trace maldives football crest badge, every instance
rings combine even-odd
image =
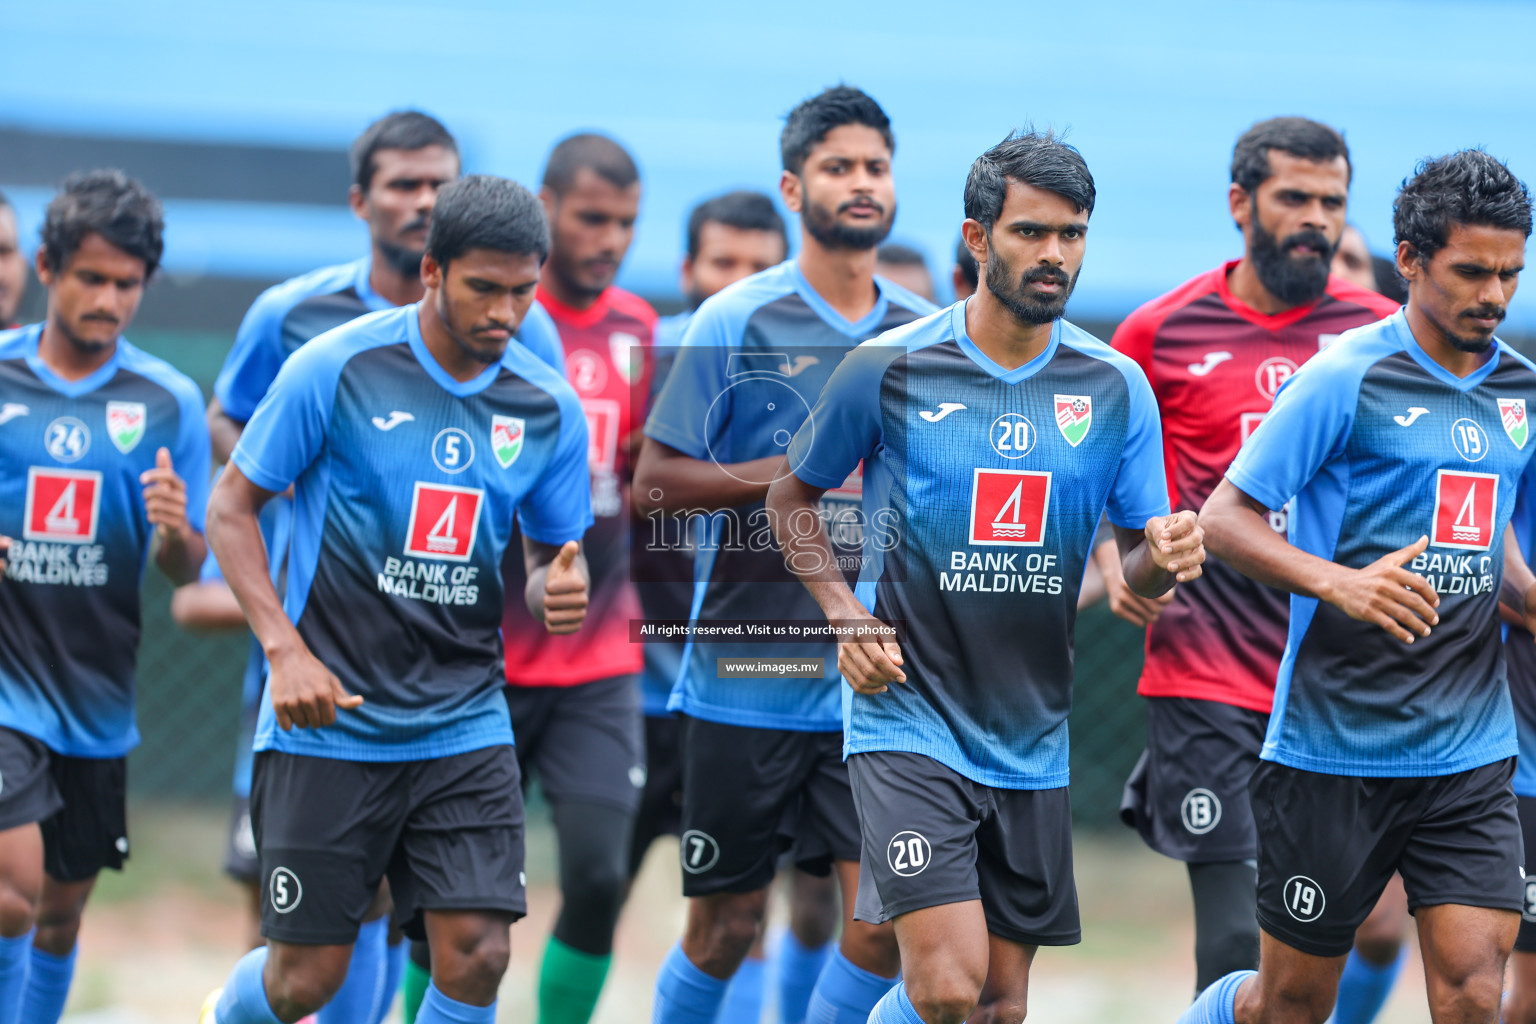
[[[1497,403],[1500,412],[1502,425],[1510,439],[1518,449],[1523,449],[1529,435],[1529,428],[1524,399],[1512,399],[1500,398]]]
[[[1092,403],[1090,397],[1056,394],[1054,398],[1056,423],[1061,433],[1070,446],[1077,447],[1088,434],[1092,421]]]
[[[109,438],[119,451],[126,454],[134,448],[144,436],[146,421],[146,404],[137,402],[109,401],[106,406],[106,419]]]
[[[491,432],[491,445],[494,456],[503,469],[508,468],[519,456],[523,449],[525,434],[525,422],[522,418],[494,415]]]

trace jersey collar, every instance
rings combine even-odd
[[[826,302],[803,275],[797,259],[790,263],[796,291],[819,317],[831,327],[850,338],[861,339],[871,334],[885,318],[889,299],[878,276],[874,279],[879,295],[873,308],[856,322],[849,321]]]
[[[39,353],[39,341],[45,324],[41,322],[25,328],[26,336],[25,349],[27,363],[37,377],[50,388],[67,397],[78,397],[93,391],[108,382],[117,370],[124,340],[119,336],[111,357],[99,368],[83,378],[72,381],[59,377],[42,360]]]
[[[1010,385],[1016,384],[1032,376],[1050,362],[1059,347],[1062,321],[1058,319],[1053,323],[1049,343],[1041,353],[1024,364],[1011,370],[1005,369],[977,346],[968,336],[965,323],[968,300],[955,303],[950,309],[951,326],[957,345],[970,359],[991,376]]]
[[[541,283],[536,287],[536,298],[549,314],[557,320],[576,328],[588,328],[594,326],[606,316],[610,309],[609,299],[612,285],[601,293],[587,309],[577,309],[561,302],[549,293]]]
[[[1404,349],[1426,372],[1442,382],[1462,392],[1470,391],[1488,377],[1498,367],[1503,343],[1495,337],[1490,356],[1480,368],[1463,378],[1459,378],[1443,367],[1425,352],[1416,340],[1406,320],[1406,306],[1386,319]]]
[[[1216,276],[1216,289],[1221,300],[1236,314],[1254,324],[1267,330],[1274,331],[1296,323],[1310,315],[1324,299],[1327,293],[1310,303],[1275,314],[1266,314],[1254,309],[1230,292],[1228,276],[1239,260],[1232,260],[1226,262],[1214,272]]]
[[[411,349],[418,362],[430,377],[445,390],[457,397],[468,397],[479,393],[487,388],[498,376],[502,368],[501,360],[491,365],[475,377],[467,381],[459,381],[447,373],[426,346],[421,334],[419,319],[419,302],[403,308],[406,317],[408,340]]]

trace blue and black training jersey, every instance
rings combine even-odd
[[[1269,414],[1241,450],[1226,475],[1235,486],[1272,510],[1292,499],[1289,541],[1306,552],[1357,569],[1429,535],[1429,548],[1406,567],[1425,576],[1440,596],[1439,624],[1409,645],[1319,599],[1292,595],[1288,638],[1262,758],[1309,771],[1363,777],[1446,776],[1515,755],[1516,742],[1497,614],[1505,532],[1531,452],[1525,401],[1536,392],[1536,367],[1499,340],[1481,368],[1458,379],[1422,351],[1401,311],[1379,323],[1347,332],[1288,379]]]
[[[225,413],[236,422],[247,422],[274,380],[282,363],[307,341],[368,313],[394,308],[368,284],[372,258],[366,257],[347,263],[318,269],[270,287],[258,297],[244,317],[215,385],[215,393]],[[564,373],[563,353],[554,323],[536,301],[518,330],[518,340],[549,365]]]
[[[728,464],[783,455],[835,368],[856,344],[934,311],[931,303],[880,277],[874,280],[880,294],[873,308],[857,322],[847,321],[811,287],[794,259],[733,284],[705,301],[690,319],[676,361],[645,425],[645,435],[692,458]],[[690,643],[668,706],[694,717],[734,725],[808,731],[836,731],[842,723],[835,644],[735,640],[721,643]],[[691,619],[740,623],[750,620],[825,620],[813,599],[785,568],[761,501],[701,520],[697,543]],[[823,658],[823,678],[717,677],[716,658]],[[826,504],[858,502],[856,477]]]
[[[60,755],[111,759],[126,754],[140,740],[134,714],[135,670],[140,630],[140,589],[154,528],[147,522],[140,474],[155,467],[158,449],[168,448],[176,473],[186,482],[187,520],[201,534],[208,495],[210,449],[201,393],[193,382],[170,366],[120,339],[110,360],[85,378],[69,382],[55,375],[37,354],[43,323],[0,334],[0,534],[11,538],[0,596],[0,725],[34,736]]]
[[[1045,351],[1016,369],[1004,370],[967,336],[965,302],[858,346],[838,367],[789,449],[790,467],[801,480],[816,487],[835,487],[863,460],[864,561],[855,593],[877,619],[904,624],[904,682],[873,696],[842,688],[847,716],[845,752],[902,751],[930,756],[977,783],[1004,788],[1041,790],[1068,784],[1068,714],[1072,705],[1073,645],[1077,597],[1101,514],[1118,526],[1140,531],[1151,517],[1169,514],[1156,400],[1136,362],[1067,322],[1057,320]]]
[[[416,304],[360,318],[305,345],[286,362],[244,431],[231,460],[255,485],[276,492],[295,486],[285,608],[308,647],[364,705],[340,712],[332,727],[278,730],[269,698],[263,700],[255,747],[366,762],[443,757],[512,740],[502,686],[501,563],[515,515],[525,536],[552,546],[580,539],[591,524],[585,417],[574,392],[560,375],[520,345],[510,344],[502,360],[465,383],[448,376],[423,344]]]

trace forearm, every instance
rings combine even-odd
[[[1503,574],[1499,601],[1501,616],[1506,621],[1523,626],[1528,615],[1533,609],[1527,598],[1531,587],[1536,584],[1536,578],[1521,551],[1512,528],[1507,526],[1505,533]]]
[[[1224,480],[1200,513],[1200,523],[1205,531],[1205,544],[1208,551],[1239,572],[1263,584],[1303,596],[1327,600],[1333,586],[1348,569],[1297,548],[1276,532],[1257,508],[1247,502],[1235,487]]]
[[[208,549],[205,537],[189,527],[181,530],[161,530],[157,532],[158,541],[155,554],[156,567],[176,586],[182,586],[196,581]]]
[[[643,448],[636,468],[633,487],[635,505],[640,514],[698,511],[702,512],[739,507],[762,501],[776,476],[783,472],[784,458],[779,456],[727,464],[697,459],[669,450],[665,452],[649,439]]]
[[[808,487],[791,475],[768,491],[767,502],[770,522],[788,567],[808,590],[829,620],[841,620],[867,616],[867,611],[848,586],[833,549],[818,507],[821,490]]]
[[[1123,575],[1126,585],[1139,596],[1150,599],[1158,597],[1170,590],[1176,583],[1176,574],[1164,570],[1157,565],[1152,556],[1149,544],[1143,536],[1132,545],[1120,549],[1119,570]]]
[[[183,628],[197,630],[220,630],[246,627],[246,620],[238,602],[228,586],[217,582],[184,584],[173,593],[171,604],[172,618]]]
[[[224,576],[246,620],[269,658],[296,646],[302,646],[302,641],[283,608],[270,577],[268,558],[257,516],[259,509],[237,496],[222,483],[215,489],[208,513],[209,536]]]

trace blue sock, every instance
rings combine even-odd
[[[740,966],[730,981],[716,1018],[716,1024],[760,1024],[763,1011],[766,965],[764,960],[747,958]]]
[[[904,984],[897,984],[892,986],[875,1007],[868,1019],[868,1024],[925,1024],[917,1013],[906,992]]]
[[[1408,956],[1408,950],[1405,943],[1395,960],[1386,966],[1376,966],[1362,959],[1355,950],[1351,950],[1340,980],[1335,1008],[1330,1020],[1334,1024],[1370,1024],[1384,1005]]]
[[[1235,999],[1238,988],[1247,978],[1256,976],[1256,971],[1244,970],[1230,973],[1218,979],[1207,988],[1179,1018],[1178,1024],[1235,1024]]]
[[[833,950],[812,995],[806,1017],[807,1024],[865,1024],[875,1006],[896,983],[896,978],[885,978],[854,965],[838,950]]]
[[[804,1024],[811,996],[833,946],[831,941],[813,949],[803,945],[787,928],[775,951],[776,959],[779,1018],[782,1024]]]
[[[416,1024],[494,1024],[496,1019],[497,1003],[482,1007],[458,1002],[444,995],[433,982],[429,984],[419,1012],[416,1018]]]
[[[332,999],[317,1014],[318,1024],[367,1024],[372,1020],[377,1003],[383,999],[381,989],[385,967],[388,920],[382,919],[363,923],[359,928],[345,981]]]
[[[56,1024],[62,1016],[74,974],[77,948],[72,949],[66,957],[59,957],[34,947],[30,951],[30,973],[20,1019],[30,1024]]]
[[[230,974],[215,1010],[216,1024],[283,1024],[272,1011],[264,986],[263,971],[267,956],[267,947],[263,946],[251,951],[240,960]]]
[[[27,989],[30,969],[33,934],[29,933],[13,938],[0,936],[0,1024],[16,1024],[20,1019],[21,1005]]]
[[[652,1024],[712,1024],[723,1000],[728,982],[710,976],[692,964],[678,943],[671,950],[658,971],[653,1007]]]
[[[394,998],[400,987],[409,952],[409,941],[402,937],[400,941],[391,945],[386,942],[385,967],[382,993],[370,1024],[382,1024],[393,1004]]]

